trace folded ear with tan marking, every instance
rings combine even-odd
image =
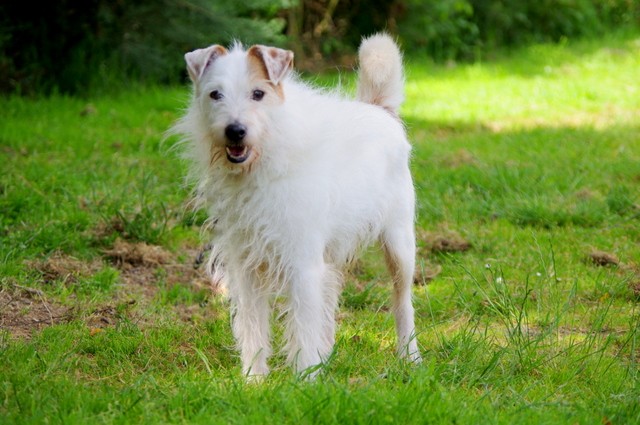
[[[187,69],[190,77],[193,82],[196,83],[200,80],[208,66],[216,59],[221,56],[226,54],[227,50],[223,47],[219,45],[213,45],[203,49],[198,49],[185,54],[185,60],[187,64]]]
[[[278,48],[259,45],[254,45],[247,52],[249,56],[253,56],[259,61],[268,80],[277,86],[293,67],[293,60],[294,54],[290,51]]]

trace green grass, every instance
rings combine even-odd
[[[438,66],[410,57],[408,63],[407,101],[402,111],[414,146],[413,169],[418,197],[419,268],[434,278],[415,288],[418,337],[425,362],[419,366],[406,365],[395,357],[393,322],[388,312],[389,284],[378,251],[369,251],[349,276],[340,310],[336,352],[315,384],[293,376],[279,355],[273,359],[274,373],[262,384],[245,384],[233,345],[226,302],[204,285],[190,267],[199,245],[203,213],[190,213],[184,165],[161,135],[180,114],[188,95],[188,88],[141,88],[98,98],[0,99],[0,341],[0,423],[531,423],[640,423],[640,124],[640,34],[631,32],[595,41],[533,46],[476,65]],[[471,248],[450,252],[435,247],[437,237],[466,240]],[[617,257],[607,266],[597,266],[588,256],[596,249]],[[119,251],[122,241],[141,249],[158,249],[139,258]]]

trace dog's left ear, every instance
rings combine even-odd
[[[254,45],[247,52],[249,57],[257,59],[267,79],[277,86],[293,67],[293,62],[294,54],[290,51],[278,48],[259,45]]]

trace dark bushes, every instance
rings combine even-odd
[[[60,0],[42,3],[35,8],[31,2],[9,1],[0,3],[0,90],[26,93],[59,91],[65,93],[80,93],[90,88],[107,88],[112,84],[122,85],[123,81],[177,82],[183,73],[182,53],[209,44],[214,40],[227,44],[234,37],[248,41],[281,44],[286,40],[283,35],[284,21],[276,16],[284,6],[284,0],[255,0],[238,2],[234,0],[139,0],[135,1],[115,0]]]
[[[438,1],[404,0],[405,8],[398,31],[404,42],[406,50],[425,52],[436,60],[464,59],[472,60],[489,51],[499,48],[516,46],[532,42],[553,42],[565,38],[592,36],[600,34],[607,30],[624,25],[637,25],[640,21],[640,3],[636,0],[445,0]]]
[[[59,0],[54,2],[42,2],[36,6],[29,2],[9,1],[0,3],[0,92],[36,93],[57,91],[78,94],[95,88],[104,90],[131,81],[173,83],[184,79],[182,53],[213,42],[228,43],[233,37],[248,43],[257,42],[288,46],[296,51],[298,64],[303,66],[329,57],[336,59],[355,50],[361,36],[385,28],[401,38],[405,51],[426,54],[436,60],[473,60],[495,49],[540,41],[555,41],[567,37],[593,36],[623,25],[637,25],[640,21],[640,1],[634,0],[275,0]]]

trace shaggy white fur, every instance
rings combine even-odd
[[[415,362],[420,360],[415,334],[411,293],[414,271],[415,244],[414,229],[414,192],[409,167],[410,146],[397,113],[403,98],[402,58],[392,38],[383,34],[364,40],[360,50],[360,77],[357,100],[348,100],[337,94],[311,88],[291,74],[293,53],[280,49],[257,45],[246,50],[236,43],[230,50],[216,44],[184,55],[194,87],[192,102],[184,118],[173,129],[183,135],[201,198],[214,222],[211,261],[227,286],[232,305],[233,330],[241,355],[243,370],[248,376],[268,374],[267,361],[272,352],[270,341],[270,320],[272,301],[277,294],[286,297],[285,321],[288,359],[299,372],[320,364],[330,355],[334,344],[336,310],[341,289],[341,269],[363,246],[380,241],[395,285],[392,299],[400,354]]]

